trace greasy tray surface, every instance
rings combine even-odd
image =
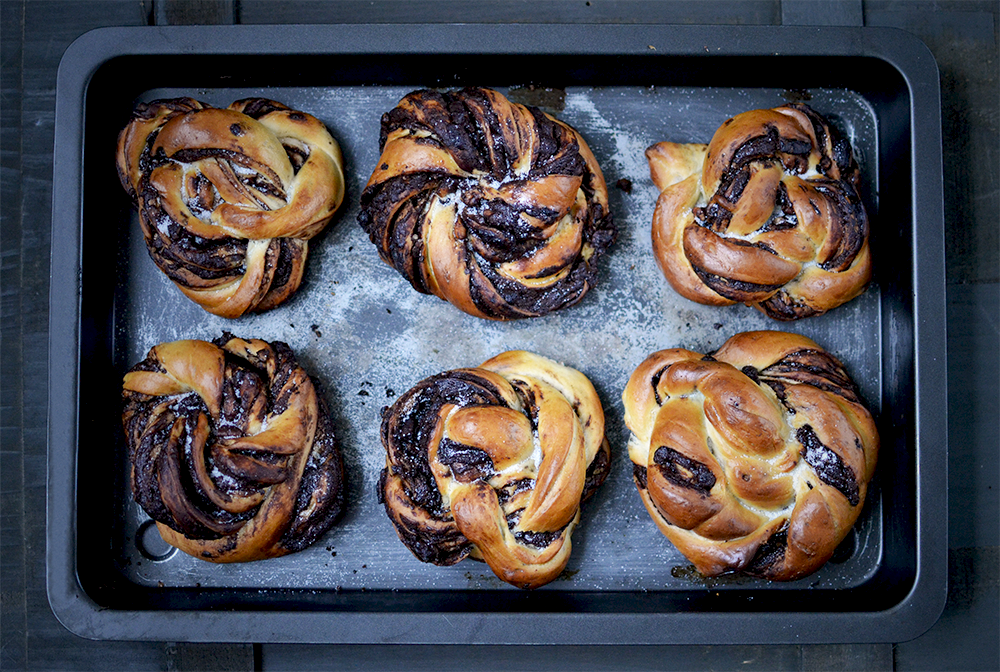
[[[243,621],[215,612],[227,639],[301,639],[315,641],[427,641],[432,633],[400,616],[374,630],[365,627],[390,610],[413,612],[416,624],[447,614],[450,641],[498,641],[478,628],[525,611],[524,625],[499,637],[504,641],[697,641],[871,639],[871,630],[849,635],[791,626],[791,611],[805,611],[811,620],[862,612],[869,618],[919,606],[924,625],[907,626],[913,637],[937,617],[932,557],[914,507],[924,507],[944,490],[919,490],[915,463],[923,468],[944,455],[943,436],[930,457],[920,450],[915,331],[917,258],[879,265],[879,250],[911,249],[913,221],[907,107],[916,105],[899,74],[896,91],[871,90],[873,82],[804,73],[786,65],[741,87],[722,74],[695,85],[674,71],[680,56],[643,54],[627,76],[587,55],[568,60],[531,91],[523,74],[511,75],[478,39],[464,46],[480,69],[418,53],[429,68],[409,70],[385,55],[341,64],[335,75],[286,56],[301,72],[273,66],[236,68],[223,54],[205,58],[214,67],[142,79],[143,84],[122,92],[109,83],[141,66],[96,57],[105,35],[73,48],[86,53],[96,71],[79,100],[66,100],[62,74],[59,103],[87,119],[78,132],[84,149],[82,186],[76,210],[55,210],[54,227],[64,235],[81,224],[65,213],[82,211],[80,315],[65,315],[58,284],[53,282],[53,320],[79,321],[80,360],[63,362],[87,395],[110,400],[96,409],[87,404],[66,429],[53,414],[49,530],[50,600],[70,629],[95,637],[219,638],[190,627],[192,614],[222,607],[237,610]],[[830,564],[809,578],[786,585],[741,579],[702,580],[651,523],[632,485],[619,394],[633,368],[652,350],[680,346],[708,352],[738,330],[777,328],[809,335],[844,361],[878,420],[883,442],[879,471],[855,532]],[[419,295],[380,259],[355,220],[358,196],[377,159],[378,117],[414,87],[492,85],[519,101],[538,104],[578,128],[596,153],[609,185],[620,238],[603,261],[599,283],[577,306],[534,320],[495,324],[468,316],[434,297]],[[158,557],[143,514],[128,496],[123,441],[118,434],[117,397],[121,374],[154,344],[180,338],[214,338],[222,332],[288,342],[325,389],[344,449],[348,479],[347,514],[318,544],[298,554],[258,563],[217,566],[175,552]],[[584,508],[569,566],[561,579],[530,595],[508,588],[476,561],[443,569],[418,562],[400,543],[373,493],[384,456],[378,437],[379,409],[422,378],[446,369],[474,365],[505,349],[529,349],[580,369],[595,383],[604,404],[614,457],[610,479]],[[872,214],[877,279],[862,297],[822,317],[781,325],[743,306],[710,309],[681,299],[666,285],[649,252],[649,225],[656,196],[642,153],[658,140],[705,141],[728,115],[801,97],[832,119],[853,143],[863,170],[862,194]],[[149,261],[135,218],[106,158],[133,101],[187,94],[219,106],[248,95],[267,96],[319,116],[343,146],[348,180],[345,204],[326,233],[313,240],[304,284],[291,302],[268,313],[232,321],[211,316],[180,295]],[[722,613],[740,626],[706,638],[689,624]],[[59,490],[57,456],[78,461],[76,489]],[[76,530],[61,538],[52,510],[59,500],[77,515]],[[634,29],[614,36],[648,47],[667,31]],[[162,48],[168,54],[192,33],[168,29]],[[56,171],[80,171],[60,149],[57,121]],[[270,635],[253,630],[247,618],[267,611]],[[57,578],[67,568],[80,577],[67,596]],[[606,626],[627,613],[637,619],[627,633]],[[53,387],[58,388],[57,366],[65,351],[53,343]],[[621,177],[632,181],[631,193],[613,187]],[[60,430],[73,435],[69,444],[56,440]]]

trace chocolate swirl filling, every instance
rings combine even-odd
[[[853,403],[861,403],[860,395],[857,387],[840,361],[828,352],[816,349],[803,349],[788,354],[775,363],[756,373],[760,380],[774,389],[779,398],[784,398],[780,388],[787,384],[806,384],[837,395]]]
[[[236,547],[236,535],[259,515],[284,516],[277,525],[276,549],[265,551],[263,558],[303,549],[324,534],[339,516],[343,506],[343,467],[336,438],[322,396],[314,395],[315,408],[305,411],[316,419],[310,446],[284,443],[281,434],[267,433],[268,426],[288,422],[284,415],[292,403],[298,404],[303,380],[309,380],[286,344],[236,340],[227,334],[210,345],[202,342],[181,342],[153,347],[146,359],[131,369],[125,381],[123,423],[128,442],[133,497],[148,515],[188,540],[203,541],[227,540],[231,542],[183,549],[216,561]],[[274,488],[294,479],[299,489],[286,510],[267,504]],[[213,362],[219,362],[219,379],[213,379]],[[191,364],[202,369],[191,376]],[[140,377],[144,373],[154,374],[154,378]]]
[[[795,580],[817,570],[831,558],[859,516],[876,463],[879,441],[875,422],[841,363],[809,338],[776,330],[738,333],[708,356],[677,347],[653,353],[632,373],[623,395],[626,425],[633,433],[628,446],[634,480],[643,502],[661,532],[707,577],[735,571],[770,580]]]
[[[705,464],[689,458],[678,451],[667,446],[661,446],[654,451],[653,461],[667,480],[676,485],[694,490],[703,495],[708,495],[716,483],[716,479],[710,468]]]
[[[784,559],[788,543],[788,526],[786,522],[781,527],[768,537],[764,543],[760,545],[752,558],[742,571],[748,575],[758,577],[767,577],[770,569],[780,564]]]
[[[300,285],[309,239],[326,225],[344,197],[340,149],[319,120],[271,100],[256,98],[241,99],[222,110],[187,97],[140,103],[118,138],[117,167],[121,183],[138,208],[142,233],[152,260],[188,296],[210,312],[227,317],[268,310],[286,300]]]
[[[389,412],[384,416],[381,428],[383,445],[392,446],[394,466],[393,472],[402,479],[406,493],[412,501],[438,519],[448,516],[428,462],[427,451],[443,405],[470,406],[506,405],[500,393],[489,381],[465,371],[453,371],[435,375],[422,381],[398,399]]]
[[[522,588],[534,588],[555,579],[569,558],[571,533],[580,518],[580,503],[594,493],[607,476],[610,466],[610,448],[604,435],[603,413],[593,387],[580,373],[537,355],[519,351],[504,353],[475,368],[447,371],[420,381],[382,412],[381,438],[386,451],[386,464],[378,483],[379,498],[402,541],[421,561],[450,566],[471,555],[485,561],[501,579]]]
[[[816,111],[799,102],[771,109],[749,111],[733,117],[720,126],[707,146],[662,142],[647,149],[652,174],[661,194],[654,216],[653,231],[654,247],[664,273],[676,290],[689,299],[716,306],[736,302],[756,307],[774,319],[788,321],[821,314],[861,294],[871,277],[868,216],[858,192],[860,170],[848,141]],[[700,181],[690,180],[700,173]]]
[[[577,131],[534,108],[514,105],[495,91],[471,87],[457,92],[414,91],[382,117],[379,164],[362,194],[358,222],[378,248],[381,258],[400,272],[418,292],[435,294],[474,315],[501,320],[538,316],[577,303],[597,280],[597,260],[615,240],[616,232],[607,204],[607,190],[599,168]],[[578,179],[579,187],[568,187]]]
[[[859,488],[856,476],[851,468],[847,466],[839,455],[827,446],[822,443],[811,426],[805,425],[796,431],[796,438],[804,447],[803,459],[813,468],[821,480],[840,491],[853,507],[860,503]]]

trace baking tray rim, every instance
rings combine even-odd
[[[51,282],[49,328],[48,478],[46,496],[46,587],[50,605],[59,622],[76,634],[93,639],[141,639],[372,643],[422,643],[426,632],[446,633],[450,643],[570,644],[899,642],[917,637],[931,627],[943,611],[947,590],[947,515],[927,515],[927,511],[947,510],[947,436],[942,165],[939,80],[935,60],[924,44],[907,32],[889,28],[555,24],[341,24],[331,25],[122,27],[94,29],[78,38],[66,51],[58,69],[53,167],[51,277],[76,278],[76,282]],[[90,79],[106,62],[118,56],[370,54],[375,43],[379,53],[543,54],[693,56],[773,56],[870,57],[887,62],[901,74],[910,93],[912,234],[922,242],[912,248],[916,496],[916,566],[912,587],[898,603],[882,611],[790,612],[580,613],[448,612],[153,611],[105,609],[88,596],[77,573],[75,515],[81,307],[83,107]]]

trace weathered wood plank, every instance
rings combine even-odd
[[[236,23],[237,9],[235,0],[153,0],[153,13],[152,20],[155,25],[224,25]]]
[[[2,119],[0,267],[0,364],[3,386],[0,395],[0,619],[3,623],[2,669],[192,669],[198,654],[215,655],[223,649],[172,648],[160,643],[88,642],[66,632],[50,614],[44,592],[45,419],[47,366],[49,213],[55,72],[62,52],[76,36],[98,25],[145,25],[153,20],[153,2],[25,2],[2,0]],[[867,25],[900,25],[916,33],[930,45],[941,66],[945,117],[945,172],[948,215],[948,279],[954,283],[997,282],[997,126],[996,35],[998,15],[995,2],[937,2],[930,22],[911,2],[864,2]],[[590,2],[411,3],[400,0],[379,2],[287,2],[242,0],[238,20],[247,23],[296,23],[344,21],[659,21],[674,23],[774,24],[781,21],[781,2]],[[487,648],[461,652],[467,659],[495,667],[498,661],[559,660],[559,667],[647,669],[653,660],[664,669],[716,668],[803,669],[826,666],[860,670],[848,661],[884,665],[884,649],[749,647],[662,647],[641,653],[594,647],[542,651]],[[953,592],[941,623],[924,637],[896,648],[896,669],[996,669],[996,548],[956,550],[952,560]],[[398,656],[395,669],[439,669],[459,651],[404,648],[376,650],[366,647],[293,647],[263,646],[264,669],[366,666]],[[949,338],[950,375],[985,368],[966,364],[996,357],[996,301],[959,297],[958,323],[969,326],[956,347]],[[992,411],[983,405],[967,422],[978,428],[962,434],[973,444],[962,454],[974,476],[996,458],[995,434],[984,439],[979,419]],[[954,528],[962,539],[990,538],[986,522],[974,521],[953,512]],[[993,500],[981,484],[970,486],[968,500],[995,502],[996,484],[992,484]],[[984,660],[976,643],[985,630],[995,646]],[[992,327],[970,311],[993,309]],[[954,26],[941,17],[943,13],[979,15],[954,17]]]
[[[741,0],[737,2],[691,2],[687,0],[472,0],[425,0],[418,2],[407,0],[383,0],[375,3],[362,0],[336,0],[332,2],[315,2],[308,0],[277,2],[270,0],[241,0],[239,6],[239,22],[247,24],[330,23],[416,23],[421,22],[494,23],[649,23],[727,25],[774,25],[780,22],[780,0]]]
[[[750,672],[761,670],[850,670],[854,672],[888,672],[893,670],[891,644],[878,645],[771,646],[755,645],[715,647],[709,646],[678,646],[620,647],[583,646],[551,647],[489,646],[476,647],[402,646],[336,646],[336,656],[331,655],[331,647],[315,646],[263,645],[262,669],[271,671],[338,670],[374,669],[390,672],[441,670],[443,661],[462,659],[463,669],[571,669],[580,672],[592,672],[608,670],[659,670],[665,672],[685,670],[738,670]]]
[[[781,7],[781,24],[787,26],[863,26],[863,5],[862,0],[782,0]]]
[[[0,79],[0,217],[0,621],[3,625],[3,643],[0,649],[0,669],[23,669],[26,659],[26,623],[23,489],[23,445],[21,427],[23,403],[21,386],[22,360],[20,301],[21,275],[21,119],[20,112],[22,69],[23,2],[0,2],[0,61],[2,68]]]

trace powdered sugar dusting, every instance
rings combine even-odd
[[[500,584],[481,564],[465,562],[449,569],[420,564],[401,544],[374,493],[386,457],[379,437],[380,411],[423,378],[449,369],[474,366],[508,349],[527,349],[582,371],[594,383],[603,404],[613,457],[609,480],[584,507],[568,569],[579,573],[546,589],[630,589],[685,585],[670,574],[670,566],[687,564],[654,528],[632,485],[620,395],[633,369],[651,352],[671,346],[711,352],[735,332],[753,329],[777,329],[809,335],[844,360],[869,401],[878,402],[880,359],[877,336],[857,325],[878,323],[878,288],[825,316],[782,326],[744,306],[717,308],[695,304],[676,295],[663,278],[651,253],[650,222],[658,193],[649,176],[644,149],[661,140],[706,142],[723,119],[744,110],[783,103],[780,92],[666,88],[570,88],[560,118],[580,130],[603,170],[619,238],[599,262],[599,282],[577,305],[537,319],[501,323],[468,316],[437,297],[418,294],[399,273],[384,263],[356,221],[359,197],[378,159],[379,117],[415,86],[196,91],[194,96],[221,107],[241,97],[265,95],[312,114],[324,121],[343,149],[347,179],[345,202],[328,229],[311,241],[303,285],[291,300],[270,312],[230,320],[210,315],[183,296],[149,260],[134,216],[123,275],[124,295],[115,312],[122,373],[157,343],[185,338],[212,340],[227,330],[238,336],[285,341],[318,383],[329,404],[344,455],[348,483],[346,513],[338,525],[314,546],[291,556],[248,565],[219,567],[179,554],[164,562],[130,569],[140,582],[210,586],[476,589]],[[876,129],[866,107],[853,93],[816,91],[811,104],[836,108],[850,122],[855,141],[873,149]],[[146,98],[192,95],[191,91],[158,90]],[[142,520],[127,506],[133,530]],[[323,549],[335,546],[336,558]]]

